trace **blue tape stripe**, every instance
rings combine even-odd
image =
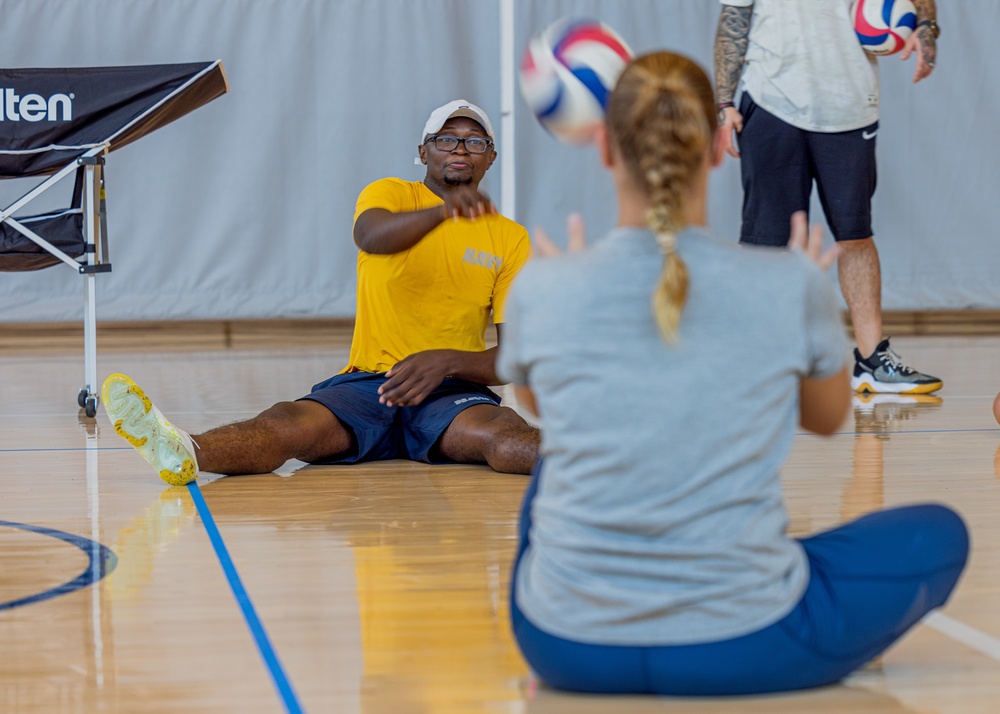
[[[272,646],[249,596],[244,587],[213,519],[210,511],[196,482],[190,482],[188,486],[189,492],[195,504],[234,595],[277,689],[289,713],[300,714],[303,710]]]

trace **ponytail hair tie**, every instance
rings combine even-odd
[[[672,232],[667,233],[657,233],[656,237],[660,250],[667,256],[676,254],[676,234]]]

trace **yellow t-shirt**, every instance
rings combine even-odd
[[[356,320],[349,362],[342,372],[384,372],[409,355],[429,349],[484,350],[486,330],[492,309],[495,324],[503,322],[503,304],[514,277],[532,253],[526,229],[499,214],[473,219],[445,220],[410,249],[394,254],[371,254],[359,250]],[[369,209],[380,208],[395,212],[411,212],[443,204],[442,200],[422,183],[386,177],[367,186],[357,200],[355,219]]]

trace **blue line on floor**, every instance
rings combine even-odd
[[[257,615],[252,602],[242,583],[199,487],[196,482],[190,482],[187,487],[198,511],[234,595],[277,689],[284,702],[286,710],[291,714],[300,714],[303,710],[272,646],[261,621]]]
[[[118,559],[114,552],[98,542],[73,534],[41,526],[0,520],[0,527],[16,528],[61,540],[80,549],[87,555],[89,562],[85,569],[76,577],[59,586],[12,601],[0,602],[0,611],[31,604],[69,593],[93,585],[116,569]]]

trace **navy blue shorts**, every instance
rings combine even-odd
[[[814,181],[830,230],[837,241],[857,240],[872,237],[871,216],[871,200],[876,187],[876,136],[878,123],[853,131],[829,133],[802,130],[783,121],[757,105],[745,91],[739,104],[744,126],[738,138],[744,197],[740,242],[771,246],[785,246],[789,240],[790,218],[795,211],[808,211]]]
[[[395,459],[407,459],[429,463],[448,462],[438,453],[437,444],[441,436],[458,414],[466,408],[480,404],[500,405],[500,397],[487,387],[462,380],[447,378],[418,406],[389,407],[379,402],[378,388],[386,381],[385,373],[355,372],[337,375],[314,386],[311,393],[303,398],[324,404],[354,435],[357,446],[353,453],[339,458],[324,460],[315,463],[343,463]]]
[[[785,618],[754,633],[722,641],[674,646],[611,646],[572,641],[549,634],[522,614],[512,593],[520,560],[529,544],[532,501],[537,490],[539,469],[537,465],[521,510],[520,547],[512,576],[511,615],[514,634],[526,660],[541,679],[557,689],[606,694],[709,695],[747,695],[809,688],[835,683],[886,649],[931,610],[945,604],[967,561],[970,537],[959,515],[944,506],[927,504],[876,511],[846,525],[800,540],[809,562],[810,580],[801,601]]]

